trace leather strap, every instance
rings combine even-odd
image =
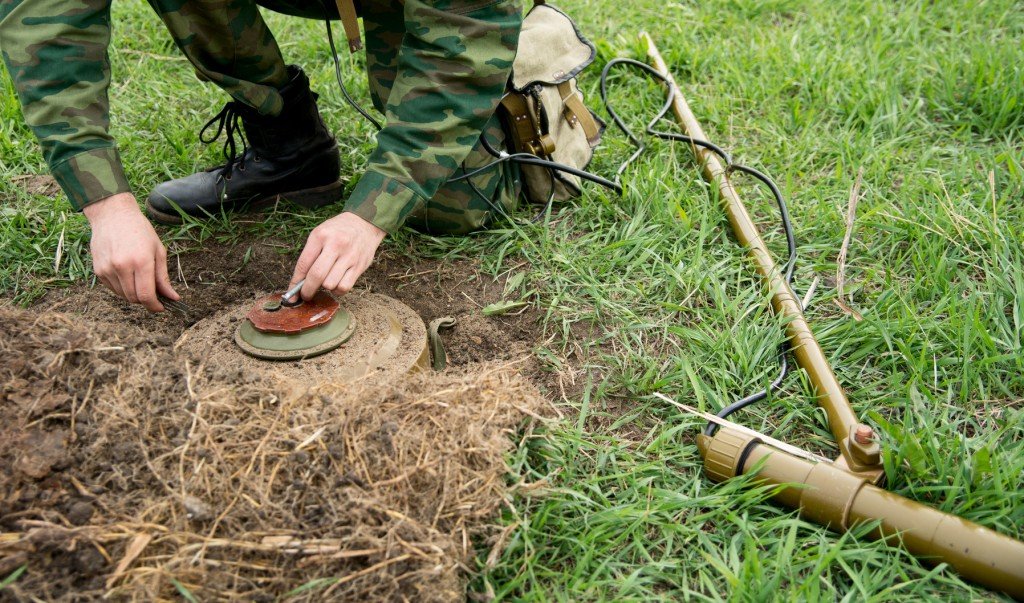
[[[572,80],[559,83],[557,88],[564,104],[563,115],[571,127],[581,126],[590,144],[594,145],[599,141],[600,129],[592,114],[582,101],[579,94],[573,89]]]
[[[513,148],[518,152],[534,152],[530,149],[536,148],[536,142],[540,136],[539,129],[534,122],[533,113],[525,96],[514,92],[509,92],[501,99],[500,103],[508,115],[508,121],[511,131]]]
[[[357,52],[362,48],[362,44],[358,22],[358,18],[353,0],[335,0],[349,46],[350,52]]]

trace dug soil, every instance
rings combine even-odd
[[[466,583],[479,555],[501,545],[498,514],[508,494],[505,455],[551,406],[543,395],[545,376],[529,358],[541,335],[534,315],[484,317],[480,308],[502,299],[503,283],[481,275],[475,263],[412,260],[385,252],[360,282],[362,291],[391,295],[415,309],[425,321],[452,315],[457,326],[443,333],[450,368],[386,383],[308,384],[275,377],[273,372],[204,363],[173,345],[192,324],[287,284],[293,260],[272,243],[216,247],[171,258],[172,278],[191,314],[154,316],[101,290],[83,287],[54,291],[29,310],[0,306],[0,578],[17,575],[0,600],[164,599],[227,600],[360,600],[452,601],[466,598]]]
[[[457,325],[441,332],[450,365],[457,368],[482,361],[527,359],[534,347],[541,342],[542,331],[536,311],[486,317],[480,312],[483,308],[503,299],[505,281],[482,274],[478,262],[467,260],[441,261],[408,257],[393,249],[382,250],[357,285],[359,292],[384,294],[396,298],[416,311],[426,323],[447,316],[455,317]],[[211,316],[231,311],[261,295],[286,287],[291,277],[296,256],[282,252],[284,245],[269,241],[224,245],[204,244],[203,250],[173,255],[170,261],[171,280],[190,311],[189,316],[168,312],[155,316],[141,307],[125,303],[100,286],[92,287],[81,286],[52,290],[33,307],[35,311],[70,312],[88,317],[133,325],[145,330],[158,343],[174,342],[194,323]],[[547,378],[528,363],[520,369],[534,380],[543,381]]]

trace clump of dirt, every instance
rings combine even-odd
[[[31,312],[0,308],[0,467],[0,578],[23,566],[27,569],[4,593],[16,600],[107,597],[150,600],[176,598],[186,591],[199,600],[273,600],[286,595],[294,599],[451,601],[465,598],[466,570],[479,547],[500,546],[499,530],[491,526],[506,494],[504,454],[511,448],[513,436],[547,408],[535,388],[506,366],[480,363],[472,370],[420,375],[401,382],[299,387],[236,367],[196,364],[172,350],[170,334],[54,312]]]

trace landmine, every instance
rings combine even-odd
[[[235,342],[243,351],[251,356],[268,360],[303,360],[331,351],[343,344],[353,335],[356,324],[353,316],[329,294],[321,291],[308,301],[299,300],[292,304],[283,304],[280,296],[272,294],[260,299],[240,323],[235,332]]]
[[[367,378],[389,379],[430,368],[426,326],[414,310],[396,299],[378,294],[350,294],[341,298],[342,305],[327,293],[321,292],[314,299],[293,308],[279,307],[280,293],[264,296],[226,312],[201,320],[181,336],[174,347],[203,362],[220,366],[234,366],[259,373],[272,373],[291,380],[312,385],[330,382],[345,383]]]

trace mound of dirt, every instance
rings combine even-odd
[[[464,599],[467,571],[479,547],[501,546],[494,519],[506,493],[504,456],[517,433],[547,408],[535,389],[507,367],[481,364],[458,373],[420,375],[398,383],[302,388],[243,368],[196,363],[173,350],[171,338],[125,324],[113,325],[68,314],[0,309],[0,555],[0,579],[23,566],[26,570],[0,597],[52,600],[107,597],[148,600],[179,598],[189,592],[196,600],[380,600],[447,601]]]
[[[404,375],[414,369],[430,366],[426,327],[415,311],[394,299],[377,294],[367,294],[360,291],[344,296],[342,303],[351,314],[356,326],[354,334],[338,348],[321,355],[299,361],[269,361],[249,356],[234,343],[235,332],[253,306],[263,294],[237,305],[234,310],[213,315],[198,322],[182,334],[173,345],[177,350],[198,362],[220,366],[235,366],[260,373],[272,373],[283,378],[291,378],[299,384],[315,384],[334,381],[345,382],[363,378],[370,372],[383,379]],[[401,327],[396,336],[391,331],[392,324]]]

